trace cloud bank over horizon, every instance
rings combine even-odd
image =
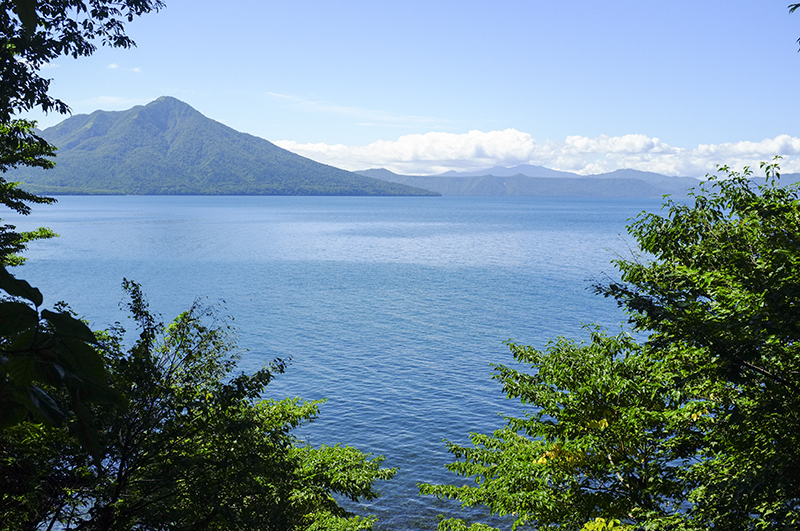
[[[597,137],[569,136],[562,142],[547,141],[539,144],[530,134],[513,129],[485,132],[475,130],[462,134],[435,132],[402,136],[394,141],[381,140],[365,146],[330,145],[323,143],[302,144],[289,140],[274,141],[278,146],[316,161],[352,171],[373,168],[385,168],[398,174],[429,175],[451,171],[471,171],[497,166],[511,167],[522,164],[539,165],[553,169],[587,175],[604,173],[620,169],[634,169],[667,175],[701,177],[715,170],[717,165],[724,164],[738,170],[747,165],[757,171],[760,162],[770,160],[777,155],[782,156],[781,167],[783,172],[800,172],[800,138],[787,135],[781,135],[756,142],[750,141],[699,145],[693,148],[682,148],[671,146],[654,137],[638,134],[611,137],[603,135]]]

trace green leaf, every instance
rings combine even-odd
[[[54,359],[62,362],[66,369],[70,372],[69,377],[76,378],[87,385],[104,386],[107,374],[102,356],[95,348],[85,342],[72,339],[61,339],[52,345]]]
[[[21,297],[32,302],[37,307],[41,305],[43,301],[43,297],[40,291],[32,286],[26,281],[16,278],[7,271],[5,267],[0,267],[0,289],[4,290],[10,295],[16,297]]]
[[[26,304],[14,301],[4,301],[0,303],[0,337],[8,338],[17,336],[22,331],[36,328],[39,322],[39,317],[37,312]]]
[[[37,386],[31,386],[29,390],[29,397],[35,413],[49,424],[55,426],[61,424],[66,416],[53,398]]]
[[[0,430],[17,424],[23,421],[28,412],[28,405],[21,400],[17,393],[13,392],[10,385],[0,385],[0,404],[4,405],[0,409]]]
[[[26,387],[32,384],[37,375],[35,361],[32,356],[26,355],[9,355],[4,365],[6,371],[14,385],[22,387]]]
[[[22,23],[28,38],[35,32],[38,21],[38,17],[36,11],[36,0],[14,0],[14,10]]]
[[[93,344],[97,342],[93,333],[86,324],[66,313],[58,313],[47,310],[42,310],[42,318],[48,321],[56,330],[59,335]]]

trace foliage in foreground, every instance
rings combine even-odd
[[[495,513],[515,516],[515,526],[577,530],[629,526],[642,529],[796,529],[800,523],[800,323],[800,198],[796,186],[780,187],[777,164],[763,165],[767,180],[758,185],[747,168],[742,174],[724,167],[693,195],[693,205],[666,201],[666,215],[642,213],[628,229],[645,255],[615,262],[621,272],[621,281],[598,287],[599,292],[618,300],[637,331],[649,334],[644,345],[622,335],[613,338],[595,331],[589,344],[577,345],[562,338],[542,351],[510,344],[515,360],[530,366],[528,373],[497,365],[495,374],[509,396],[532,407],[524,418],[508,418],[505,427],[491,435],[472,434],[473,447],[448,446],[458,461],[448,468],[477,482],[475,486],[421,485],[421,492],[460,500],[465,505],[485,504]],[[459,528],[448,519],[439,526],[441,530]]]
[[[375,499],[374,481],[393,477],[395,470],[379,467],[383,457],[372,457],[354,448],[340,446],[313,448],[302,444],[290,432],[318,415],[319,402],[305,402],[299,399],[261,400],[265,387],[284,366],[279,363],[250,375],[235,375],[236,350],[225,325],[216,321],[214,313],[196,305],[165,327],[150,314],[136,284],[125,283],[131,298],[129,308],[141,331],[135,344],[125,351],[122,346],[122,328],[113,330],[101,338],[112,387],[122,394],[126,402],[94,405],[101,457],[98,462],[73,438],[74,423],[59,430],[26,421],[0,433],[0,519],[8,530],[44,529],[56,524],[67,530],[182,529],[221,529],[283,530],[306,529],[371,529],[373,520],[348,515],[335,501],[333,493],[355,500]]]
[[[30,214],[30,204],[52,204],[54,199],[33,194],[19,188],[19,183],[6,181],[6,172],[20,167],[51,169],[56,148],[40,137],[35,130],[35,122],[18,118],[17,114],[37,108],[66,114],[70,107],[49,93],[50,80],[41,76],[41,68],[59,55],[90,56],[96,49],[96,43],[127,48],[135,43],[125,34],[125,23],[140,15],[163,7],[161,0],[60,0],[56,2],[33,0],[1,0],[0,5],[0,169],[0,203],[20,215]],[[14,225],[0,222],[0,430],[16,424],[29,415],[50,425],[57,425],[69,414],[75,415],[81,426],[79,436],[84,445],[96,453],[97,444],[85,403],[111,394],[106,386],[107,374],[93,346],[95,339],[87,327],[66,312],[40,309],[43,299],[42,294],[26,282],[11,275],[5,268],[22,264],[25,259],[19,255],[30,241],[55,237],[55,233],[47,228],[19,232]],[[64,397],[60,400],[46,389],[59,389]]]
[[[516,361],[532,368],[530,373],[498,364],[495,375],[510,398],[518,399],[531,410],[524,418],[507,418],[506,426],[490,435],[471,434],[472,448],[448,443],[448,449],[459,461],[447,466],[452,471],[475,480],[475,486],[422,485],[422,493],[461,500],[465,506],[485,505],[498,515],[514,515],[516,524],[542,528],[550,526],[577,530],[598,518],[634,522],[655,521],[674,522],[685,512],[681,503],[690,490],[682,474],[683,466],[697,457],[697,442],[702,436],[702,426],[709,423],[709,401],[686,401],[686,392],[662,392],[681,371],[676,367],[654,369],[650,352],[624,333],[611,337],[595,329],[589,344],[578,344],[562,338],[541,351],[517,344],[509,344]]]
[[[54,164],[48,157],[54,156],[55,148],[33,134],[35,123],[27,120],[14,120],[9,123],[0,123],[0,175],[19,166],[44,169],[52,168]],[[57,236],[52,230],[43,227],[32,231],[17,232],[15,226],[10,224],[1,224],[0,229],[0,266],[15,266],[23,264],[25,259],[19,255],[26,247],[28,242],[39,239],[45,239]],[[0,176],[0,203],[22,215],[28,215],[30,211],[29,203],[38,204],[51,204],[55,202],[53,198],[38,196],[20,189],[17,182],[9,182]]]
[[[757,187],[749,180],[750,170],[740,174],[723,167],[724,179],[712,181],[712,192],[698,193],[693,206],[670,203],[668,216],[642,215],[630,228],[643,250],[655,258],[649,262],[621,261],[617,264],[623,274],[621,283],[614,283],[601,290],[624,306],[636,328],[652,332],[648,343],[659,349],[672,344],[681,351],[697,349],[703,354],[692,366],[692,378],[724,383],[728,392],[726,408],[706,437],[710,457],[691,469],[699,485],[694,499],[696,516],[710,525],[762,528],[800,524],[800,320],[800,199],[797,186],[780,187],[778,164],[763,165],[767,180]]]

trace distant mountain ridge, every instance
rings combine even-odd
[[[448,171],[437,176],[458,177],[475,177],[491,175],[497,177],[507,177],[521,175],[533,177],[550,178],[581,178],[578,174],[550,169],[546,167],[526,164],[509,167],[496,166],[487,169],[472,171],[464,171],[460,172],[454,171]]]
[[[430,176],[399,175],[382,168],[355,172],[362,175],[423,188],[449,196],[477,196],[600,197],[660,198],[664,195],[685,196],[689,189],[698,185],[702,181],[691,177],[672,177],[650,172],[628,169],[618,170],[605,174],[586,176],[530,165],[521,165],[508,168],[496,167],[470,172],[451,172]]]
[[[50,170],[23,168],[12,171],[4,176],[7,180],[25,182],[25,189],[35,193],[58,194],[121,194],[280,195],[440,195],[433,192],[401,184],[371,178],[315,162],[285,150],[263,139],[237,131],[204,116],[187,104],[171,97],[161,97],[151,103],[124,111],[97,111],[88,115],[77,115],[41,132],[41,136],[58,147],[55,168]]]

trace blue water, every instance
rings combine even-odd
[[[24,230],[44,224],[62,235],[59,239],[34,243],[27,255],[31,261],[16,273],[44,291],[47,305],[63,299],[98,329],[126,319],[119,307],[123,276],[141,283],[153,309],[169,320],[200,296],[223,305],[239,330],[239,346],[246,349],[241,368],[250,372],[276,358],[291,359],[291,368],[268,387],[271,397],[327,398],[319,419],[297,433],[313,445],[343,443],[386,456],[385,465],[401,469],[394,480],[377,485],[383,497],[370,505],[347,507],[380,517],[379,529],[435,529],[437,514],[457,512],[457,505],[418,496],[416,483],[461,481],[443,468],[451,460],[441,440],[465,443],[469,432],[491,432],[503,424],[498,414],[519,412],[519,406],[507,400],[491,376],[491,363],[511,363],[504,339],[540,346],[559,335],[583,337],[582,322],[617,328],[624,318],[614,303],[591,294],[590,282],[616,275],[610,259],[630,256],[630,238],[625,236],[626,221],[643,210],[657,210],[659,201],[520,198],[99,197],[61,197],[55,206],[39,207],[27,218],[8,220]],[[507,521],[485,518],[480,512],[472,515],[505,527]]]

